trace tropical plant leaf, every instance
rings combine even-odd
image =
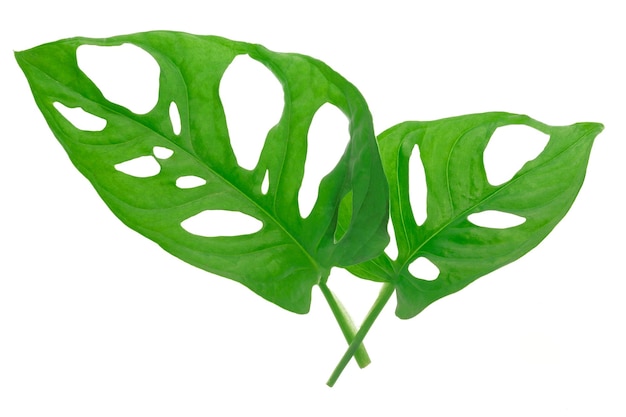
[[[291,311],[304,313],[309,310],[312,286],[325,280],[331,267],[355,264],[377,255],[387,243],[387,198],[388,191],[367,106],[356,88],[320,61],[302,55],[271,52],[262,46],[212,37],[170,32],[149,32],[103,39],[74,38],[55,42],[16,53],[16,58],[27,78],[41,112],[73,163],[92,184],[111,210],[127,225],[188,263],[242,283],[263,297]],[[251,171],[238,165],[230,143],[224,112],[218,92],[222,75],[234,58],[244,53],[265,65],[282,83],[285,104],[280,121],[269,131],[258,164]],[[78,66],[76,52],[80,45],[116,46],[126,43],[141,47],[155,59],[160,69],[160,85],[157,105],[146,114],[137,114],[107,99],[94,83]],[[340,109],[350,121],[350,141],[339,163],[320,183],[318,199],[310,215],[303,219],[299,214],[297,199],[306,157],[308,128],[315,113],[326,102]],[[180,223],[199,214],[218,210],[236,213],[259,224],[250,234],[233,236],[198,236],[187,231]],[[78,108],[106,122],[103,128],[89,131],[78,128],[62,115],[60,108]],[[121,171],[122,164],[139,158],[157,162],[155,174],[140,178]],[[349,223],[338,240],[336,229],[339,204],[349,193],[353,202]],[[176,105],[181,120],[180,133],[172,124],[169,113],[172,102]],[[177,179],[192,178],[191,185],[177,186]],[[264,189],[266,174],[270,184]]]
[[[390,128],[375,141],[369,109],[357,89],[320,61],[301,55],[272,52],[259,45],[174,32],[150,32],[104,39],[72,38],[16,53],[16,58],[29,82],[39,108],[76,167],[88,178],[105,202],[122,221],[186,262],[240,282],[265,298],[289,310],[304,314],[310,309],[311,287],[319,284],[350,346],[328,380],[331,387],[354,354],[362,367],[370,361],[361,343],[391,295],[397,293],[397,317],[412,318],[434,301],[459,290],[476,279],[524,255],[543,240],[568,211],[583,182],[591,145],[603,126],[592,122],[553,128],[526,116],[503,113],[486,113],[426,122],[406,122]],[[246,54],[266,66],[283,85],[284,107],[280,120],[269,132],[255,168],[238,166],[218,90],[224,73],[236,56]],[[157,61],[160,73],[157,105],[140,115],[110,100],[78,67],[76,53],[80,45],[117,46],[128,43],[143,49]],[[303,218],[297,200],[304,174],[309,126],[317,111],[327,102],[341,110],[349,120],[350,140],[341,159],[320,184],[317,200],[310,214]],[[489,183],[482,156],[497,127],[523,125],[539,130],[550,137],[543,151],[504,183]],[[358,331],[326,282],[331,267],[343,266],[359,277],[384,283],[375,303]],[[426,220],[414,215],[409,185],[409,160],[417,148],[424,168],[427,197]],[[248,232],[191,233],[187,226],[200,217],[220,212],[249,223]],[[384,253],[389,204],[399,254],[393,258]],[[483,224],[480,215],[494,211],[518,221],[503,227]],[[98,123],[84,126],[68,115],[75,110]],[[129,168],[138,161],[151,164],[147,173],[133,174]],[[436,271],[431,277],[411,268],[423,262]]]
[[[581,123],[563,127],[551,127],[525,116],[505,113],[484,113],[426,122],[405,122],[388,129],[379,136],[380,151],[390,187],[390,211],[398,249],[398,258],[392,259],[385,253],[371,260],[348,268],[353,274],[366,279],[391,283],[395,288],[397,296],[397,317],[412,318],[434,301],[461,289],[480,277],[521,257],[542,241],[569,210],[583,182],[593,140],[603,127],[595,123]],[[508,182],[495,186],[488,182],[482,154],[496,128],[508,125],[526,125],[549,135],[550,139],[541,154],[524,165]],[[427,184],[427,217],[421,226],[416,222],[410,204],[408,178],[409,159],[417,144]],[[503,228],[481,227],[467,219],[470,215],[495,211],[517,216],[523,223],[512,227]],[[424,257],[440,270],[435,279],[416,276],[409,271],[410,264]],[[349,205],[341,209],[342,217],[348,218]]]

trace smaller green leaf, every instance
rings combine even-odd
[[[394,261],[384,253],[375,259],[347,268],[360,278],[393,283],[397,294],[397,317],[412,318],[434,301],[461,289],[480,277],[521,257],[542,241],[569,210],[583,182],[592,143],[603,127],[596,123],[582,123],[561,127],[551,127],[525,116],[505,113],[486,113],[463,116],[428,122],[406,122],[393,127],[381,134],[379,140],[384,169],[390,185],[390,210],[398,248],[398,257]],[[550,140],[541,154],[527,163],[507,182],[494,186],[488,182],[483,161],[483,153],[496,128],[508,125],[526,125],[549,135]],[[411,210],[408,181],[409,160],[415,146],[419,147],[420,157],[424,167],[427,187],[427,216],[423,224],[418,225]],[[484,224],[483,214],[492,211],[517,223],[501,228]],[[437,269],[428,276],[415,276],[410,266],[417,262],[429,264]]]

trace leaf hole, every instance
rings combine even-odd
[[[176,179],[176,187],[183,189],[187,189],[194,188],[202,186],[206,184],[206,180],[200,177],[194,176],[183,176]]]
[[[396,260],[398,256],[398,247],[392,220],[390,216],[388,223],[387,230],[390,237],[390,241],[388,245],[384,251],[391,260]]]
[[[115,165],[115,169],[121,172],[134,177],[143,178],[151,177],[157,175],[160,171],[160,166],[156,159],[150,155],[148,156],[141,156]]]
[[[204,237],[235,236],[252,234],[261,230],[263,223],[257,219],[241,212],[222,210],[205,210],[181,222],[181,226],[188,232],[192,234]]]
[[[173,155],[174,151],[168,148],[157,146],[156,145],[153,149],[153,153],[156,158],[164,160],[169,158]]]
[[[438,278],[440,271],[438,267],[431,261],[427,258],[423,257],[419,257],[410,264],[408,268],[409,272],[415,277],[423,280],[432,281]]]
[[[172,126],[173,132],[175,135],[179,135],[181,132],[181,120],[179,111],[178,107],[176,103],[172,101],[170,104],[169,109],[169,115]]]
[[[269,170],[266,170],[265,173],[261,186],[261,190],[262,194],[266,195],[269,189]]]
[[[125,107],[136,114],[145,114],[154,108],[158,101],[160,68],[155,59],[147,52],[141,48],[131,44],[123,44],[119,46],[80,45],[76,52],[78,66],[98,87],[106,99],[112,102]]]
[[[488,182],[495,186],[500,185],[512,179],[525,163],[534,159],[543,151],[549,140],[549,135],[538,130],[525,125],[510,125],[497,128],[490,139],[488,144],[483,154],[483,160]]]
[[[307,148],[303,179],[298,194],[299,211],[302,218],[308,217],[317,201],[320,182],[338,163],[345,151],[350,139],[349,126],[348,120],[342,111],[330,103],[326,103],[319,108],[315,114],[308,131],[307,140]]]
[[[468,220],[475,225],[481,227],[497,229],[504,229],[522,225],[526,220],[525,218],[511,213],[493,210],[486,210],[478,213],[474,213],[468,216]]]
[[[423,224],[427,216],[427,185],[424,167],[420,155],[420,150],[417,144],[413,147],[409,161],[409,200],[414,219],[418,226]]]
[[[220,82],[219,93],[225,112],[231,146],[238,164],[245,169],[251,170],[255,168],[259,160],[268,132],[280,119],[284,105],[284,95],[282,87],[273,73],[262,64],[246,55],[239,55],[234,59],[225,72]]]
[[[71,123],[75,128],[85,131],[101,131],[106,127],[107,121],[104,119],[87,112],[80,107],[70,108],[59,102],[54,102],[53,105],[57,111]]]

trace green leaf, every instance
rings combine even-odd
[[[157,243],[170,253],[193,265],[242,283],[261,296],[292,312],[305,313],[309,310],[312,286],[324,282],[331,267],[352,265],[378,255],[387,243],[387,200],[379,198],[388,194],[367,104],[355,87],[320,61],[302,55],[272,52],[261,46],[213,37],[171,32],[150,32],[104,39],[74,38],[51,43],[16,53],[16,58],[27,78],[41,112],[73,163],[92,184],[111,210],[128,226]],[[269,131],[257,166],[250,171],[238,165],[230,143],[224,112],[218,92],[222,75],[236,56],[246,54],[265,65],[282,83],[285,103],[280,121]],[[107,99],[93,82],[78,68],[76,52],[80,45],[116,46],[126,43],[141,47],[155,59],[160,69],[160,85],[157,105],[146,114],[139,115]],[[320,183],[318,199],[310,215],[304,219],[299,215],[297,198],[304,171],[308,128],[315,113],[326,102],[340,109],[350,121],[350,141],[339,163]],[[258,227],[249,234],[234,236],[200,236],[188,232],[180,223],[206,211],[227,211],[257,223]],[[78,108],[105,121],[104,128],[90,131],[77,128],[64,117],[58,108]],[[120,171],[121,164],[138,158],[157,161],[156,174],[140,178]],[[349,193],[353,202],[349,225],[338,240],[336,233],[339,204]],[[176,134],[169,116],[170,103],[175,103],[181,119],[180,133]],[[179,188],[175,182],[182,177],[195,178],[199,182],[188,188]],[[170,156],[153,158],[162,147]],[[266,173],[269,179],[268,190],[262,189]]]
[[[379,141],[384,168],[390,185],[390,211],[398,249],[398,258],[392,259],[386,254],[347,269],[365,279],[392,283],[397,293],[397,317],[412,318],[434,301],[461,289],[480,277],[521,257],[542,241],[569,210],[583,182],[593,140],[603,127],[595,123],[581,123],[563,127],[550,127],[526,116],[503,113],[485,113],[427,122],[407,122],[395,126],[380,134]],[[495,186],[488,182],[483,161],[483,152],[496,128],[508,125],[527,125],[549,135],[550,139],[542,153],[524,165],[508,182]],[[423,224],[418,225],[411,210],[408,180],[409,159],[416,145],[419,149],[427,186],[427,216]],[[503,228],[481,227],[468,220],[468,216],[488,211],[497,211],[521,217],[525,220],[517,226]],[[413,276],[408,267],[419,258],[425,258],[438,268],[439,274],[435,279]],[[341,213],[349,212],[349,207],[343,207]]]

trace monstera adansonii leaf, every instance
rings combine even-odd
[[[222,38],[171,32],[149,32],[103,39],[75,38],[54,42],[16,53],[16,58],[27,78],[37,103],[47,122],[77,168],[92,184],[109,207],[126,225],[152,240],[176,257],[205,270],[238,281],[266,299],[290,311],[306,314],[310,307],[312,286],[325,283],[331,267],[352,265],[378,255],[387,243],[388,190],[367,105],[356,88],[322,62],[303,55],[272,52],[259,45],[232,41]],[[267,134],[265,143],[255,168],[247,170],[238,164],[231,145],[219,88],[223,74],[236,56],[245,54],[266,66],[281,83],[284,95],[284,107],[279,121]],[[149,53],[157,61],[160,71],[158,102],[147,114],[137,114],[109,100],[77,64],[77,48],[82,45],[114,46],[132,44]],[[303,218],[298,208],[298,193],[303,179],[307,148],[307,132],[317,110],[327,102],[335,106],[348,117],[350,140],[339,162],[320,183],[317,201],[309,215]],[[252,233],[233,236],[205,236],[188,232],[181,224],[194,216],[213,210],[236,212],[259,223]],[[59,104],[67,108],[78,108],[107,122],[102,129],[81,130],[60,113]],[[158,173],[143,178],[130,175],[116,168],[126,161],[157,157]],[[337,231],[338,206],[346,196],[352,200],[352,214],[348,228]],[[181,123],[180,132],[175,132],[170,116],[172,102],[177,107]],[[180,188],[176,181],[184,176],[198,179],[197,186]]]
[[[397,316],[404,319],[413,317],[434,301],[461,289],[480,277],[521,257],[543,240],[569,210],[583,182],[593,140],[602,129],[602,125],[595,123],[582,123],[561,127],[551,127],[523,115],[496,112],[463,116],[427,122],[405,122],[388,129],[379,136],[380,149],[390,188],[390,212],[398,249],[398,256],[393,260],[386,254],[347,269],[359,277],[392,284],[397,294]],[[549,135],[549,141],[541,153],[522,167],[511,179],[501,184],[493,185],[488,181],[483,154],[495,130],[509,125],[524,125]],[[409,159],[417,148],[423,165],[427,189],[426,219],[419,225],[414,217],[409,194]],[[510,227],[486,227],[473,220],[471,216],[494,212],[514,216],[520,220]],[[437,277],[425,279],[410,272],[410,264],[424,257],[440,271]]]
[[[427,122],[405,122],[391,128],[379,135],[379,145],[384,168],[390,186],[390,212],[398,253],[393,260],[386,252],[371,260],[346,268],[358,277],[384,283],[378,298],[328,381],[330,387],[335,383],[351,357],[394,292],[397,296],[396,316],[403,319],[412,318],[436,300],[460,290],[475,280],[521,257],[541,242],[564,216],[571,206],[583,182],[593,141],[604,126],[596,123],[582,123],[561,127],[551,127],[523,115],[496,112],[463,116]],[[546,146],[537,157],[529,161],[508,181],[495,185],[489,183],[483,156],[489,142],[498,127],[524,125],[550,136]],[[426,219],[416,220],[409,193],[409,161],[413,152],[418,152],[423,166],[426,186]],[[509,227],[493,227],[483,220],[473,220],[472,216],[495,212],[517,220]],[[435,266],[436,276],[416,276],[411,271],[411,265],[421,259]],[[350,206],[344,203],[340,211],[340,226],[348,224]]]
[[[353,355],[361,367],[370,362],[361,342],[391,296],[397,293],[397,317],[411,319],[434,301],[462,289],[476,279],[524,255],[543,240],[568,211],[582,185],[593,140],[603,127],[591,122],[553,128],[526,116],[503,113],[476,114],[426,122],[404,122],[383,132],[376,141],[367,104],[355,87],[320,61],[302,55],[272,52],[261,46],[214,37],[172,32],[150,32],[104,39],[72,38],[15,53],[45,119],[77,168],[91,182],[104,201],[124,223],[188,263],[239,282],[271,302],[293,312],[306,313],[310,307],[312,287],[318,284],[350,345],[328,382],[333,385]],[[283,86],[284,106],[278,123],[269,130],[256,165],[240,166],[232,143],[219,90],[225,71],[238,55],[247,55],[267,67]],[[158,100],[152,109],[140,115],[110,100],[78,66],[77,51],[81,45],[117,46],[132,44],[151,55],[159,66]],[[349,119],[349,142],[340,160],[319,183],[317,199],[310,213],[304,216],[298,202],[305,172],[310,127],[315,114],[326,103],[336,107]],[[504,182],[490,181],[483,155],[498,127],[524,125],[550,137],[544,149]],[[380,294],[358,331],[341,304],[326,284],[331,267],[344,267],[358,277],[383,283]],[[188,230],[185,223],[205,213],[236,213],[238,220],[252,221],[247,233],[203,234]],[[426,183],[426,218],[416,218],[409,187],[410,160],[418,151]],[[66,117],[69,109],[78,109],[103,123],[97,128],[84,128]],[[151,160],[155,172],[135,176],[120,167],[137,160]],[[516,221],[501,227],[478,219],[486,213],[498,213]],[[389,208],[398,251],[397,257],[387,255]],[[425,262],[436,270],[435,276],[426,276],[413,266]]]

